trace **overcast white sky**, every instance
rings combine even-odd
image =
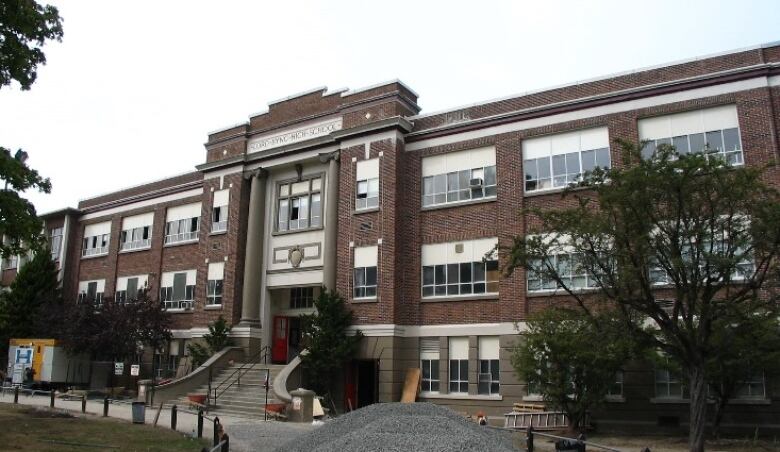
[[[358,88],[398,77],[419,93],[423,113],[631,69],[780,40],[780,2],[776,1],[551,1],[464,2],[392,1],[340,1],[308,2],[286,1],[207,2],[185,1],[88,2],[55,1],[64,20],[64,41],[44,47],[48,60],[31,91],[21,92],[16,85],[0,89],[0,146],[25,149],[30,155],[29,164],[53,180],[51,195],[30,194],[40,213],[78,204],[77,200],[191,170],[205,159],[203,144],[209,131],[246,120],[250,114],[266,109],[266,102],[319,86]]]

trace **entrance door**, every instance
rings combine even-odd
[[[288,319],[289,325],[289,335],[288,346],[288,362],[295,358],[300,352],[301,348],[301,322],[299,317],[291,317]]]
[[[288,339],[289,321],[288,317],[282,316],[275,316],[274,319],[273,338],[272,343],[272,360],[274,363],[285,364],[287,363],[288,348]]]
[[[374,360],[356,360],[357,392],[357,407],[359,408],[370,405],[377,402],[377,373],[378,361]]]

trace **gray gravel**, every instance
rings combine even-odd
[[[230,450],[237,452],[263,452],[276,450],[280,446],[293,439],[297,438],[310,432],[319,427],[314,427],[310,424],[304,424],[274,421],[269,421],[265,422],[261,420],[259,421],[235,422],[226,426],[226,430],[230,437]]]
[[[278,451],[322,452],[331,451],[337,452],[392,451],[406,452],[413,451],[480,451],[504,452],[514,450],[510,435],[498,430],[479,426],[447,408],[428,403],[402,404],[398,403],[374,404],[349,413],[328,422],[312,431],[279,447]]]

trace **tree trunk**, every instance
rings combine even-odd
[[[720,430],[719,428],[723,418],[728,398],[725,396],[721,396],[716,400],[715,407],[714,417],[713,422],[713,436],[717,439],[719,438]]]
[[[706,426],[707,402],[707,385],[704,376],[704,369],[700,367],[692,367],[689,371],[690,397],[689,443],[689,448],[690,452],[704,452],[704,437]]]

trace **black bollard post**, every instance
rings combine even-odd
[[[197,436],[198,438],[202,438],[203,428],[203,410],[199,408],[198,412],[197,423]]]
[[[106,396],[104,397],[103,406],[103,417],[107,417],[108,416],[109,406],[109,400],[108,396]]]
[[[171,409],[171,429],[175,431],[177,427],[177,406],[173,405]]]
[[[54,408],[55,402],[55,392],[53,388],[50,391],[50,408]]]
[[[219,432],[220,422],[219,418],[215,416],[214,420],[213,421],[213,446],[217,446],[219,443]]]
[[[81,409],[82,413],[86,413],[86,408],[87,400],[85,394],[83,397],[82,395],[82,400]]]
[[[19,386],[16,386],[14,390],[14,404],[18,404],[19,388]]]
[[[229,438],[228,434],[224,433],[222,437],[222,441],[224,441],[224,444],[222,445],[221,452],[229,452]]]
[[[527,429],[527,436],[526,441],[527,451],[529,452],[533,452],[534,450],[533,429],[531,425],[529,425]]]

